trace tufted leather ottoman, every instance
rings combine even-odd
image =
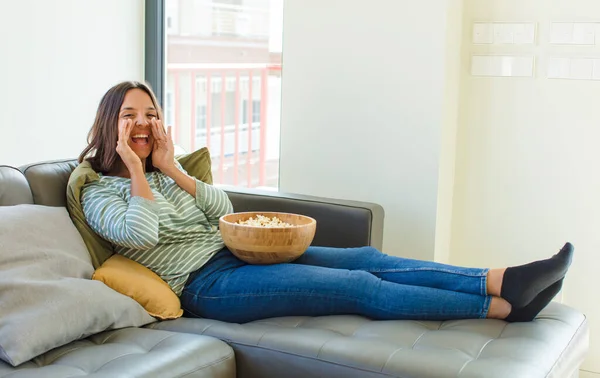
[[[412,378],[421,377],[442,378],[449,377],[522,378],[553,377],[560,378],[575,377],[588,347],[588,329],[585,317],[575,310],[553,302],[531,323],[508,323],[497,320],[465,320],[438,322],[430,321],[374,321],[358,316],[294,317],[268,319],[241,325],[203,319],[179,319],[172,321],[150,324],[151,328],[203,334],[217,337],[228,342],[235,350],[239,377],[280,377],[293,378],[322,377],[393,377]]]
[[[228,345],[217,339],[202,336],[134,328],[128,328],[98,334],[53,350],[16,368],[0,362],[0,377],[25,378],[104,377],[108,378],[129,377],[175,377],[236,378],[235,361],[233,351]]]

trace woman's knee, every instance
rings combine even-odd
[[[377,255],[385,255],[385,254],[376,248],[371,246],[364,246],[366,247],[361,247],[365,252],[370,254]]]
[[[386,255],[374,247],[369,246],[365,246],[363,247],[353,248],[354,252],[358,256],[362,257],[364,260],[368,261],[372,261],[375,259],[377,259],[385,257]]]
[[[346,286],[347,284],[347,292],[359,297],[369,296],[374,294],[378,290],[382,280],[378,277],[369,272],[362,270],[353,270],[348,272],[348,276],[346,280],[343,281]]]

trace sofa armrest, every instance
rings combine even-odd
[[[242,189],[222,186],[222,189],[226,191],[233,205],[234,211],[238,212],[253,211],[268,211],[294,213],[305,215],[316,219],[317,223],[316,233],[312,245],[338,247],[342,248],[349,247],[372,246],[381,250],[383,239],[384,210],[380,205],[372,203],[333,199],[310,196],[250,189]]]

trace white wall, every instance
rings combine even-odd
[[[107,89],[121,80],[141,80],[144,76],[143,62],[144,28],[144,0],[51,0],[1,0],[0,25],[0,132],[0,164],[19,165],[44,160],[76,157],[86,145],[87,133],[91,127],[100,98]]]
[[[387,253],[429,259],[434,257],[438,187],[441,151],[442,126],[446,119],[446,39],[448,7],[459,2],[451,0],[426,0],[415,2],[391,0],[358,1],[336,0],[287,0],[284,9],[283,71],[280,176],[280,189],[284,191],[376,202],[384,206],[386,212],[384,249]]]
[[[458,125],[461,75],[461,66],[463,39],[463,0],[455,0],[448,3],[447,21],[445,35],[446,39],[445,48],[445,67],[446,81],[444,87],[445,105],[442,110],[444,118],[441,127],[441,138],[436,223],[434,260],[438,262],[449,263],[450,259],[450,249],[452,233],[452,219],[455,179],[456,141]]]
[[[500,266],[524,263],[529,260],[547,257],[557,251],[565,241],[571,241],[576,248],[573,266],[565,282],[563,302],[585,312],[590,321],[592,333],[592,348],[584,369],[600,373],[600,304],[595,293],[598,273],[600,244],[600,147],[600,114],[598,110],[600,95],[600,82],[549,80],[545,78],[547,57],[554,55],[579,55],[600,57],[600,47],[573,47],[548,45],[550,21],[581,21],[600,14],[600,2],[595,0],[494,0],[464,0],[464,43],[470,45],[471,24],[475,21],[535,21],[539,23],[539,41],[535,47],[476,46],[465,49],[462,70],[460,123],[457,147],[451,262],[472,266]],[[502,78],[475,78],[468,75],[470,53],[501,53],[514,52],[538,55],[537,78],[520,79]]]

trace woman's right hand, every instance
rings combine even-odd
[[[133,128],[133,121],[129,119],[125,120],[120,120],[118,132],[119,131],[117,144],[116,151],[131,174],[134,169],[142,168],[143,166],[141,160],[128,144],[130,137],[131,132]]]

